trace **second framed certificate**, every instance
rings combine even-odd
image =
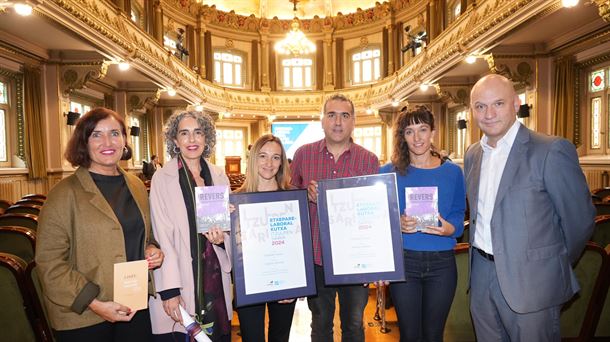
[[[404,280],[404,270],[402,240],[395,174],[374,175],[318,181],[318,208],[325,279],[326,284],[358,284],[374,282],[378,280],[397,281]]]
[[[241,306],[293,298],[315,295],[316,291],[313,263],[312,247],[306,190],[289,190],[283,191],[230,194],[230,202],[235,206],[235,210],[231,215],[234,278],[236,297],[236,306]]]

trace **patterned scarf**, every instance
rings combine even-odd
[[[213,245],[204,235],[197,232],[195,210],[195,190],[196,184],[190,170],[180,154],[178,159],[179,181],[188,215],[191,246],[191,253],[193,261],[193,272],[195,283],[195,296],[196,318],[203,330],[212,341],[230,340],[230,323],[228,319],[222,284],[222,274],[219,261],[214,251]],[[205,185],[209,186],[213,185],[210,169],[204,159],[200,159],[201,170],[200,175],[204,180]]]

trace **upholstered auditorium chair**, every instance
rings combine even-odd
[[[602,304],[607,292],[607,274],[610,263],[608,255],[603,248],[593,242],[588,242],[583,253],[577,262],[574,269],[581,288],[579,292],[569,301],[563,306],[561,314],[561,332],[563,341],[591,341],[597,327],[602,309]]]

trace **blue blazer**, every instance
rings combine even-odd
[[[594,229],[595,208],[592,203],[590,192],[583,173],[579,165],[577,153],[573,144],[562,138],[539,134],[521,125],[518,131],[499,184],[491,221],[491,232],[496,271],[502,293],[511,309],[519,313],[526,313],[560,305],[569,299],[580,289],[571,266],[578,259]],[[477,226],[477,208],[480,173],[483,151],[479,142],[469,146],[464,163],[468,199],[470,204],[470,243],[472,244]]]

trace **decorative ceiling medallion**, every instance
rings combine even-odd
[[[363,50],[364,49],[368,46],[369,42],[367,37],[366,36],[362,36],[364,37],[361,37],[360,42],[360,46]]]

